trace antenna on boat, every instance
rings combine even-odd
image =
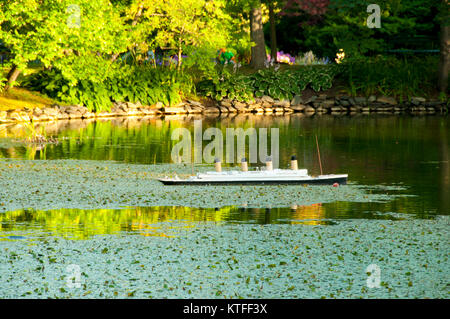
[[[322,165],[321,160],[319,146],[318,142],[317,133],[315,136],[317,149],[318,155],[319,164],[320,168],[321,175],[323,175]]]
[[[195,175],[194,170],[194,160],[192,157],[191,165],[192,171],[192,175]],[[193,156],[194,158],[194,155]]]

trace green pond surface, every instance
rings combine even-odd
[[[315,136],[318,137],[324,173],[348,173],[350,185],[371,187],[371,192],[399,196],[382,202],[359,203],[342,201],[296,205],[292,203],[291,207],[277,207],[275,198],[266,208],[248,208],[244,205],[206,208],[170,206],[166,203],[152,207],[124,207],[120,209],[108,209],[97,207],[79,209],[72,207],[50,210],[28,209],[37,206],[24,203],[22,208],[3,211],[0,215],[0,238],[21,239],[10,236],[10,232],[34,230],[36,237],[56,235],[83,239],[98,234],[110,234],[123,232],[148,235],[154,230],[151,225],[160,222],[179,220],[194,222],[208,221],[232,223],[333,225],[344,219],[391,219],[416,218],[431,219],[439,215],[448,215],[450,211],[450,171],[449,166],[450,122],[449,117],[368,116],[348,117],[323,116],[319,117],[289,116],[279,117],[269,116],[240,115],[226,118],[177,117],[135,119],[131,118],[96,121],[62,121],[55,123],[43,123],[35,129],[60,140],[58,144],[42,146],[25,145],[18,140],[29,135],[29,127],[18,125],[0,126],[0,159],[51,160],[69,159],[119,162],[133,164],[171,164],[171,149],[178,141],[171,141],[171,134],[176,128],[186,127],[194,134],[194,120],[202,120],[202,128],[219,127],[225,135],[226,128],[279,128],[280,167],[287,167],[291,155],[297,155],[300,167],[307,168],[311,174],[319,174]]]
[[[239,115],[234,117],[214,118],[177,117],[41,123],[33,129],[59,139],[59,143],[42,146],[24,144],[22,140],[30,134],[30,127],[17,124],[0,126],[0,298],[437,298],[449,298],[450,178],[449,157],[450,117],[364,116],[341,117],[292,115],[283,117]],[[331,186],[280,185],[252,186],[165,186],[154,179],[168,175],[189,176],[192,166],[171,162],[172,131],[185,126],[193,133],[194,119],[202,119],[202,128],[217,127],[225,133],[226,128],[279,128],[280,167],[286,168],[293,154],[297,155],[299,167],[308,169],[313,176],[320,173],[316,147],[317,135],[324,173],[348,173],[349,185]],[[213,170],[213,164],[194,165],[195,172]],[[379,269],[378,287],[368,285],[375,280],[371,269]],[[224,169],[233,169],[233,165],[224,163]]]

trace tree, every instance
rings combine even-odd
[[[266,55],[264,34],[263,30],[262,17],[262,10],[260,1],[256,1],[251,10],[250,16],[251,32],[251,36],[252,40],[255,44],[252,48],[252,67],[256,69],[262,69],[267,58]]]
[[[270,34],[271,55],[272,59],[276,59],[278,50],[277,49],[277,43],[276,26],[275,9],[275,5],[274,0],[267,0],[268,4],[269,12]]]
[[[38,60],[46,67],[54,66],[64,71],[69,78],[76,81],[74,72],[90,72],[95,75],[95,69],[75,66],[73,61],[96,61],[101,59],[102,54],[109,54],[122,45],[122,41],[120,41],[121,25],[117,23],[118,17],[108,0],[91,1],[87,0],[62,0],[58,1],[46,0],[7,0],[0,3],[0,38],[2,42],[11,52],[11,69],[8,75],[6,90],[13,86],[19,74],[26,70],[29,62]]]
[[[441,12],[440,23],[441,27],[440,42],[440,61],[438,73],[438,87],[439,91],[443,93],[447,93],[448,85],[448,75],[450,68],[450,39],[449,8],[449,0],[442,0],[440,14]]]

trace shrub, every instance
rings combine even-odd
[[[349,91],[352,95],[361,94],[369,95],[374,94],[380,94],[390,96],[398,96],[400,99],[419,95],[426,95],[426,93],[434,90],[437,79],[438,60],[438,56],[432,56],[417,58],[400,58],[380,56],[373,58],[346,59],[340,67],[342,71],[341,75]]]
[[[111,72],[111,74],[101,82],[95,82],[85,79],[78,81],[74,86],[63,76],[61,72],[55,69],[40,72],[29,77],[23,84],[30,89],[38,91],[66,103],[79,104],[85,105],[90,111],[109,111],[113,102],[139,102],[145,105],[151,105],[161,102],[166,105],[171,105],[180,102],[182,93],[189,93],[193,86],[191,78],[182,73],[166,68],[157,68],[145,66],[122,66],[115,72]]]
[[[333,80],[339,70],[335,65],[324,67],[303,67],[296,69],[281,71],[277,71],[273,69],[265,69],[249,75],[237,74],[231,74],[227,72],[222,73],[221,77],[217,79],[201,81],[197,86],[197,91],[216,100],[221,100],[225,98],[247,101],[255,97],[260,97],[267,95],[279,100],[288,99],[292,99],[294,95],[301,95],[302,91],[309,87],[317,92],[331,88]]]

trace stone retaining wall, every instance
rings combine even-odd
[[[323,94],[304,99],[299,96],[295,96],[292,101],[284,100],[285,101],[275,100],[268,96],[257,98],[250,102],[239,102],[225,99],[218,103],[214,102],[212,106],[206,106],[199,102],[188,100],[176,106],[166,107],[161,103],[151,106],[144,106],[139,103],[121,102],[114,104],[110,112],[91,113],[86,107],[78,105],[66,106],[56,105],[42,109],[37,108],[33,110],[28,109],[18,110],[0,111],[0,123],[52,121],[58,120],[114,117],[183,114],[206,114],[239,113],[274,114],[278,115],[301,112],[308,114],[332,114],[336,115],[361,113],[366,114],[374,113],[381,114],[398,114],[407,113],[415,115],[426,114],[447,114],[449,109],[449,102],[427,100],[421,97],[414,97],[406,103],[399,103],[394,98],[382,96],[381,97],[371,96],[369,98],[341,96],[337,97],[329,97]]]

